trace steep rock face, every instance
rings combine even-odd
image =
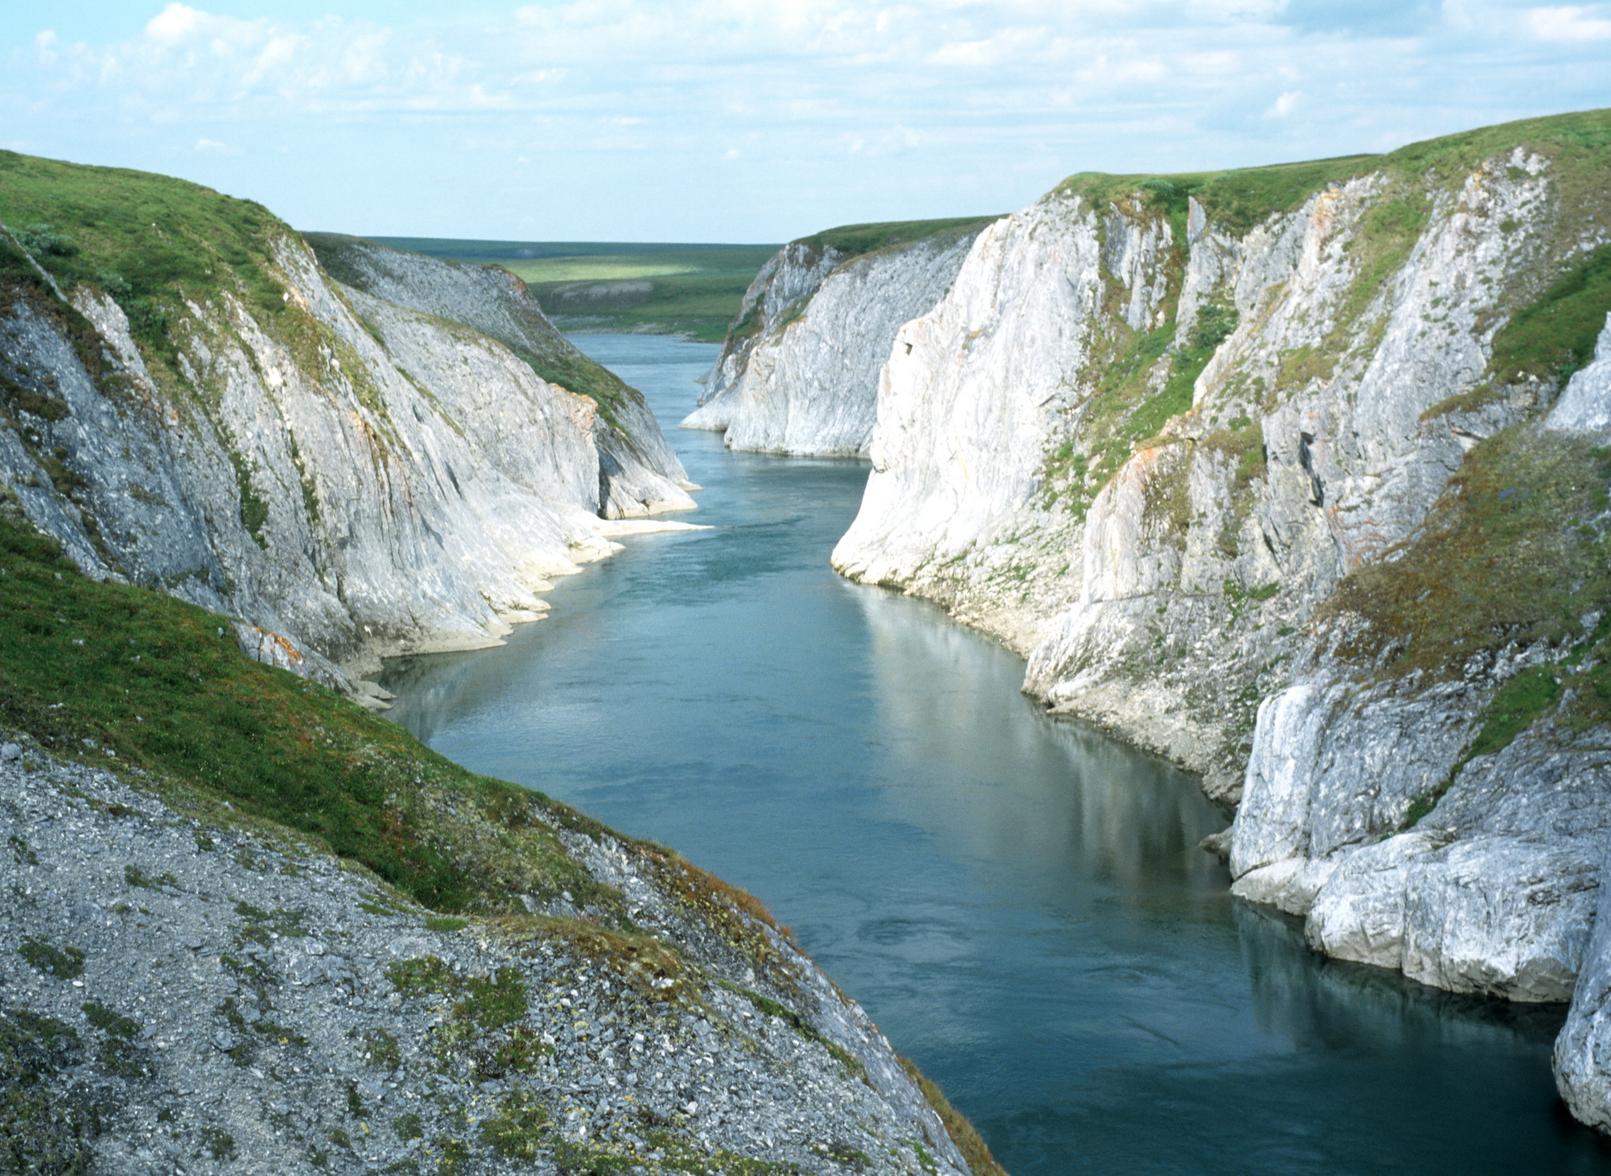
[[[1559,1091],[1576,1119],[1611,1133],[1611,888],[1602,887],[1581,973],[1567,1019],[1555,1045],[1554,1066]],[[1602,859],[1602,872],[1608,866]]]
[[[785,246],[762,267],[744,295],[737,319],[709,376],[695,411],[681,423],[683,428],[724,430],[731,424],[731,394],[741,380],[750,354],[790,308],[809,298],[845,256],[841,251],[808,241],[795,241]]]
[[[456,263],[399,251],[360,239],[312,233],[307,237],[325,270],[346,285],[393,304],[466,325],[508,346],[552,385],[591,396],[601,409],[593,425],[599,457],[603,513],[611,519],[693,508],[685,470],[660,431],[641,393],[585,357],[558,332],[519,278],[498,267]]]
[[[948,288],[962,262],[975,229],[950,229],[839,261],[824,274],[801,255],[798,243],[785,248],[758,280],[766,283],[765,293],[756,292],[757,306],[774,306],[751,337],[731,336],[713,374],[709,397],[683,423],[685,427],[725,429],[725,444],[739,450],[823,456],[864,456],[870,443],[875,416],[878,375],[899,325],[931,308]],[[829,248],[822,257],[837,259],[840,253]]]
[[[844,574],[931,597],[1027,654],[1026,690],[1204,772],[1210,794],[1241,804],[1228,846],[1238,893],[1308,916],[1310,942],[1329,953],[1400,969],[1430,984],[1527,1000],[1564,1000],[1582,963],[1611,811],[1599,683],[1610,655],[1599,620],[1611,606],[1606,576],[1605,349],[1591,356],[1611,295],[1603,285],[1611,223],[1600,153],[1609,116],[1599,113],[1483,131],[1377,158],[1173,180],[1077,176],[1044,200],[981,233],[947,297],[901,330],[881,378],[872,472],[861,511],[832,557]]]
[[[95,227],[55,226],[39,246],[43,226],[0,238],[0,476],[8,493],[88,571],[158,588],[237,617],[360,674],[389,653],[487,644],[500,638],[510,620],[537,616],[549,580],[613,550],[605,515],[691,505],[674,481],[682,476],[635,395],[615,381],[616,402],[579,395],[538,375],[531,361],[489,334],[441,316],[460,294],[490,330],[537,345],[580,372],[600,372],[543,327],[539,311],[495,272],[400,262],[380,288],[408,306],[331,282],[303,241],[261,210],[161,177],[106,172],[96,199],[136,204],[153,191],[223,225],[175,223],[172,234],[102,242]],[[7,156],[0,180],[0,210],[40,208],[96,171]],[[137,289],[110,267],[176,267],[209,248],[216,258],[190,282]],[[329,666],[321,657],[301,657],[298,666]],[[38,264],[61,271],[43,282]]]
[[[1544,231],[1535,206],[1548,198],[1542,159],[1504,154],[1450,190],[1408,186],[1368,173],[1335,184],[1237,238],[1219,232],[1194,198],[1179,225],[1124,197],[1099,213],[1079,190],[1063,190],[981,235],[951,294],[932,313],[903,327],[882,382],[872,476],[861,513],[834,553],[834,563],[852,577],[902,584],[1001,634],[1031,658],[1026,686],[1061,708],[1080,711],[1206,772],[1215,795],[1235,797],[1262,679],[1298,645],[1287,634],[1350,568],[1409,534],[1472,442],[1520,416],[1528,391],[1423,423],[1422,412],[1482,381],[1494,310],[1539,268],[1525,225]],[[1378,228],[1384,206],[1409,223],[1405,231]],[[1360,272],[1363,253],[1392,266],[1386,274]],[[1221,674],[1206,692],[1200,667],[1208,659]]]

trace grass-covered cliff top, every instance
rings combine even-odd
[[[132,170],[79,165],[0,151],[0,219],[16,242],[66,290],[85,282],[115,298],[129,319],[131,331],[159,378],[172,373],[170,329],[187,297],[203,304],[225,289],[242,298],[264,329],[306,353],[305,339],[329,334],[295,305],[288,305],[273,257],[274,242],[296,234],[264,207],[176,178]],[[571,346],[535,309],[521,315],[518,292],[511,291],[508,316],[523,327],[518,336],[468,319],[460,320],[512,347],[541,377],[596,400],[607,419],[628,391],[621,380]],[[350,285],[366,288],[363,267],[349,254],[366,241],[316,233],[308,238],[326,272]],[[9,243],[0,240],[0,279],[34,281],[33,275]],[[435,313],[457,319],[446,307]]]
[[[849,257],[932,238],[957,237],[982,229],[998,216],[981,216],[844,225],[824,230],[793,242],[821,252],[832,249]]]
[[[231,288],[259,313],[271,320],[283,311],[282,289],[270,265],[272,243],[291,231],[263,207],[180,179],[132,170],[79,165],[0,151],[0,218],[22,246],[65,288],[80,282],[92,283],[116,299],[128,315],[134,335],[144,344],[162,345],[178,299],[186,295],[206,298],[221,288]]]
[[[1292,211],[1323,187],[1376,171],[1401,176],[1429,177],[1442,186],[1458,182],[1483,161],[1520,146],[1535,150],[1554,162],[1567,213],[1574,218],[1595,208],[1604,210],[1611,195],[1590,173],[1601,174],[1611,152],[1611,108],[1499,124],[1415,143],[1382,155],[1365,154],[1230,170],[1157,174],[1076,173],[1062,182],[1054,192],[1080,194],[1094,203],[1119,202],[1140,194],[1149,206],[1183,214],[1188,197],[1195,197],[1218,228],[1238,236],[1273,215]]]

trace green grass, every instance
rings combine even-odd
[[[1566,646],[1580,639],[1583,614],[1611,608],[1611,541],[1600,517],[1611,503],[1611,453],[1585,441],[1514,427],[1483,442],[1470,452],[1418,534],[1347,576],[1319,612],[1322,619],[1350,614],[1365,622],[1339,648],[1345,656],[1380,664],[1390,676],[1419,672],[1435,679],[1457,679],[1471,657],[1490,656],[1509,643]]]
[[[1440,784],[1412,801],[1401,824],[1406,829],[1414,826],[1431,813],[1468,763],[1479,756],[1494,754],[1509,746],[1517,736],[1554,708],[1563,693],[1560,673],[1552,665],[1540,665],[1521,671],[1502,684],[1485,706],[1477,734]]]
[[[526,281],[545,310],[563,327],[623,330],[646,330],[687,335],[705,341],[721,341],[738,312],[745,290],[778,245],[525,242],[391,237],[371,238],[385,245],[447,259],[501,265]]]
[[[262,206],[177,179],[132,170],[82,166],[0,151],[0,218],[22,241],[48,245],[34,256],[64,287],[86,281],[113,295],[128,315],[133,333],[143,346],[161,354],[173,350],[168,333],[183,295],[211,298],[219,288],[231,288],[258,313],[271,321],[283,311],[282,290],[268,258],[273,241],[290,230]]]
[[[1096,205],[1131,203],[1139,192],[1143,205],[1183,218],[1189,198],[1195,196],[1217,228],[1239,237],[1272,215],[1293,211],[1316,191],[1370,169],[1380,157],[1357,155],[1234,170],[1165,174],[1134,174],[1078,173],[1063,181],[1056,191],[1077,194]]]
[[[1215,226],[1238,237],[1271,216],[1292,211],[1326,186],[1379,170],[1399,179],[1427,180],[1446,188],[1462,182],[1474,166],[1521,144],[1549,158],[1562,193],[1562,232],[1575,237],[1585,224],[1601,223],[1611,196],[1603,182],[1604,163],[1611,146],[1611,108],[1510,122],[1411,144],[1384,155],[1364,154],[1219,171],[1127,174],[1078,173],[1063,181],[1056,191],[1079,194],[1091,202],[1129,204],[1138,198],[1146,205],[1168,213],[1183,213],[1188,197],[1196,197]]]
[[[18,954],[35,969],[60,979],[74,979],[82,975],[84,968],[84,952],[75,946],[58,947],[35,937],[27,937],[18,948]]]
[[[825,230],[800,239],[798,243],[820,252],[832,249],[847,255],[854,256],[934,237],[958,237],[978,231],[999,217],[993,215],[845,225]]]
[[[147,770],[177,796],[223,817],[218,801],[227,801],[237,814],[267,820],[318,839],[342,856],[358,861],[428,907],[448,913],[517,911],[519,893],[556,894],[567,889],[587,902],[614,902],[564,851],[544,819],[553,819],[559,806],[532,792],[473,775],[425,749],[399,728],[326,690],[241,656],[228,621],[173,599],[129,586],[87,580],[61,556],[54,542],[7,518],[0,523],[0,682],[0,719],[69,754],[85,740],[115,750],[121,763]]]
[[[1417,674],[1430,681],[1457,679],[1513,643],[1517,648],[1544,646],[1556,659],[1521,671],[1502,682],[1484,707],[1476,733],[1443,783],[1412,802],[1403,825],[1409,827],[1428,815],[1471,759],[1497,753],[1541,719],[1552,716],[1567,733],[1611,725],[1611,533],[1605,513],[1611,505],[1611,452],[1581,439],[1539,433],[1518,425],[1473,448],[1418,534],[1347,576],[1317,614],[1323,622],[1347,616],[1365,625],[1349,629],[1337,652],[1373,666],[1387,679]],[[1584,632],[1583,618],[1595,613],[1600,619],[1592,631]]]
[[[1537,300],[1521,308],[1494,337],[1489,371],[1501,383],[1513,383],[1526,376],[1562,383],[1593,358],[1596,343],[1611,311],[1611,245],[1603,245],[1575,261]]]
[[[1156,438],[1169,421],[1191,409],[1195,382],[1222,342],[1235,330],[1239,315],[1229,303],[1209,302],[1202,306],[1188,338],[1177,346],[1175,316],[1184,257],[1178,246],[1169,269],[1169,291],[1165,301],[1165,325],[1150,331],[1134,332],[1119,322],[1108,342],[1108,355],[1099,363],[1096,387],[1079,436],[1079,449],[1072,440],[1051,455],[1044,470],[1049,500],[1064,498],[1069,509],[1082,519],[1099,492],[1139,446]],[[1155,392],[1149,382],[1157,363],[1168,362],[1168,374]],[[1183,495],[1166,495],[1177,523]]]

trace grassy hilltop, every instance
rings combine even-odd
[[[522,242],[398,237],[373,237],[382,244],[441,258],[503,265],[526,282],[547,312],[563,327],[589,327],[684,334],[703,341],[721,341],[752,278],[778,247],[769,245]]]

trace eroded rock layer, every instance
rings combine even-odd
[[[302,239],[261,208],[167,178],[66,165],[0,154],[0,259],[0,479],[30,519],[61,540],[78,564],[93,573],[160,588],[284,637],[304,664],[368,672],[385,653],[482,645],[540,611],[548,581],[610,551],[608,518],[690,507],[682,472],[637,393],[582,356],[551,328],[517,279],[494,269],[455,265],[338,239],[325,244],[351,285],[333,279]]]

